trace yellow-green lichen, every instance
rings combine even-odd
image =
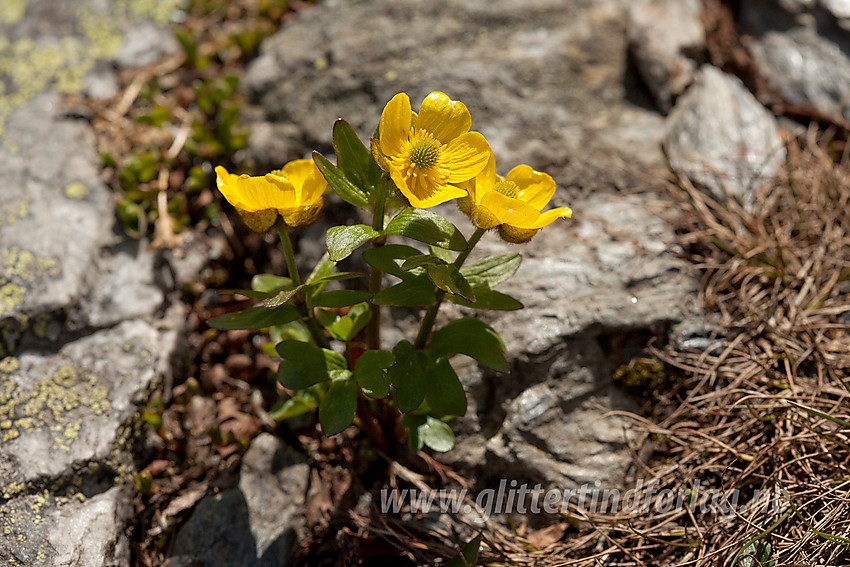
[[[0,359],[0,373],[10,374],[16,372],[20,367],[20,359],[13,357],[7,357]],[[0,396],[2,396],[2,392],[0,392]]]
[[[27,0],[3,0],[0,4],[0,23],[5,24],[16,24],[22,19],[25,13],[27,2]]]
[[[18,201],[12,201],[10,204],[0,205],[0,227],[5,222],[9,224],[12,224],[18,220],[26,217],[29,214],[30,198],[23,198]]]
[[[19,285],[11,283],[6,283],[0,286],[0,317],[22,303],[25,295],[25,289]]]
[[[76,415],[72,416],[68,413],[80,409],[91,415],[103,415],[110,407],[107,389],[99,385],[94,376],[79,373],[70,366],[61,366],[54,371],[50,379],[39,382],[30,392],[20,393],[16,384],[11,379],[0,379],[0,438],[6,441],[16,438],[24,431],[45,428],[55,431],[54,448],[68,451],[79,435],[84,418]]]
[[[77,200],[83,199],[87,195],[88,190],[87,186],[83,182],[75,181],[66,186],[64,190],[64,194],[69,198]]]

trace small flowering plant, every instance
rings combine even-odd
[[[434,91],[413,112],[408,95],[400,93],[387,103],[369,149],[362,143],[348,123],[338,119],[333,132],[336,165],[316,151],[312,160],[296,160],[264,176],[233,175],[216,167],[218,188],[252,231],[264,232],[276,225],[287,263],[287,277],[269,274],[254,276],[251,289],[237,292],[259,301],[253,308],[211,319],[209,325],[222,329],[268,329],[281,359],[277,380],[291,393],[273,408],[271,415],[280,420],[317,410],[323,433],[333,435],[356,423],[381,449],[390,449],[393,441],[406,435],[412,448],[448,451],[455,441],[447,421],[466,412],[467,396],[450,360],[461,353],[496,371],[509,371],[503,342],[494,330],[475,317],[460,318],[433,330],[439,307],[446,300],[475,310],[514,310],[523,307],[519,301],[493,289],[516,272],[521,260],[516,252],[466,264],[469,254],[485,233],[494,229],[503,240],[513,243],[527,243],[541,228],[571,214],[569,207],[543,211],[556,191],[553,178],[526,165],[515,166],[503,177],[498,175],[494,155],[482,134],[470,131],[471,117],[466,105]],[[300,277],[289,233],[315,221],[322,208],[324,191],[328,185],[347,203],[365,209],[372,223],[330,227],[326,235],[327,252],[306,278]],[[424,309],[417,334],[385,350],[380,339],[381,308],[385,306]],[[467,237],[447,219],[426,209],[453,199],[477,229]],[[366,245],[361,257],[369,267],[369,274],[336,271],[336,264]],[[358,282],[340,289],[325,289],[331,281]],[[385,274],[399,281],[385,288]]]

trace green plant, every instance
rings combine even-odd
[[[450,358],[461,353],[498,372],[509,371],[503,341],[493,329],[473,316],[452,321],[433,331],[438,310],[445,300],[476,309],[511,310],[522,308],[520,301],[493,289],[516,272],[521,256],[508,254],[466,264],[469,254],[487,231],[493,229],[507,242],[528,242],[539,229],[572,213],[568,207],[541,212],[556,190],[552,178],[527,166],[514,167],[505,177],[497,176],[494,156],[482,134],[469,131],[471,119],[465,106],[441,93],[431,93],[416,114],[403,92],[388,102],[369,150],[344,120],[336,121],[333,138],[337,164],[314,152],[314,161],[297,160],[265,176],[232,175],[217,167],[219,189],[251,229],[262,233],[276,224],[287,263],[288,277],[266,274],[255,277],[251,289],[238,292],[259,301],[258,306],[210,320],[210,325],[222,329],[269,329],[281,359],[277,380],[294,394],[271,411],[275,418],[290,418],[316,409],[325,435],[336,434],[355,422],[382,448],[388,447],[399,423],[407,430],[410,447],[448,451],[455,442],[448,420],[466,414],[467,398]],[[314,222],[320,211],[326,182],[344,200],[371,213],[371,225],[333,226],[326,233],[327,253],[304,280],[298,272],[289,231]],[[417,334],[385,350],[380,347],[380,311],[383,306],[425,308]],[[426,208],[454,199],[477,228],[468,238],[451,222]],[[368,274],[333,271],[337,263],[368,243],[362,259],[371,267]],[[369,278],[364,289],[326,289],[328,283]],[[419,247],[386,241],[391,235],[419,243]],[[384,289],[384,275],[394,276],[398,282]]]

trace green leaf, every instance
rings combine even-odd
[[[341,260],[347,257],[355,250],[362,245],[374,238],[380,236],[379,232],[368,226],[363,224],[349,226],[340,226],[332,227],[327,231],[326,238],[327,247],[330,259],[337,261]]]
[[[394,347],[395,364],[388,371],[390,381],[395,389],[395,398],[400,409],[404,412],[408,412],[414,410],[421,404],[425,397],[427,371],[430,361],[428,357],[424,352],[417,350],[408,341],[403,340]]]
[[[254,299],[262,300],[267,298],[269,294],[265,292],[258,291],[245,289],[222,289],[217,292],[222,295],[241,295],[249,298]]]
[[[452,223],[440,216],[424,209],[406,208],[401,211],[390,221],[385,230],[387,234],[403,236],[429,244],[453,250],[464,250],[467,245],[466,240],[461,233]]]
[[[253,330],[266,328],[275,325],[281,325],[294,320],[299,316],[297,308],[290,304],[285,304],[275,308],[255,307],[238,312],[224,315],[208,320],[207,324],[211,327],[224,330]]]
[[[431,281],[425,276],[410,277],[401,282],[382,291],[374,296],[372,302],[378,305],[385,305],[409,307],[414,307],[429,306],[434,303],[436,297],[434,287]]]
[[[347,365],[344,357],[336,352],[319,348],[310,344],[297,341],[285,341],[277,345],[276,349],[278,353],[284,360],[280,363],[278,373],[278,380],[284,387],[294,390],[304,389],[324,381],[347,374]]]
[[[326,280],[332,273],[333,269],[335,266],[335,261],[331,260],[328,253],[325,253],[321,258],[304,283],[309,284],[317,283]]]
[[[318,307],[339,308],[353,305],[367,301],[371,298],[371,294],[367,291],[343,290],[324,291],[316,295],[312,302],[312,307]]]
[[[389,395],[389,380],[385,369],[390,368],[396,359],[393,354],[387,351],[379,350],[366,350],[358,359],[355,366],[354,377],[359,384],[364,394],[374,399],[382,399]]]
[[[439,357],[434,364],[432,372],[429,377],[426,394],[426,401],[429,407],[435,414],[443,416],[461,416],[465,414],[467,409],[467,398],[462,385],[454,369],[445,357]]]
[[[460,553],[451,560],[445,567],[475,567],[477,564],[482,537],[482,535],[480,534],[471,540],[462,548]]]
[[[471,286],[461,274],[457,267],[452,264],[438,264],[432,263],[427,265],[427,273],[432,282],[439,288],[445,292],[460,296],[471,301],[475,300],[475,295]]]
[[[319,407],[319,420],[325,435],[333,435],[342,431],[352,423],[356,412],[357,400],[357,389],[356,384],[350,377],[340,378],[333,381],[325,397]]]
[[[409,246],[394,244],[367,249],[363,254],[363,259],[370,265],[388,274],[404,279],[408,275],[401,267],[406,259],[412,256],[418,256],[422,255],[421,251]]]
[[[447,263],[453,263],[453,259],[450,251],[433,245],[428,245],[429,251],[431,255],[440,259]]]
[[[513,275],[518,268],[522,260],[520,254],[508,254],[486,259],[477,263],[462,267],[460,271],[467,279],[473,287],[484,285],[488,285],[491,289],[504,281]]]
[[[284,304],[288,302],[300,292],[306,285],[301,285],[289,290],[279,292],[265,299],[262,303],[263,307],[273,308]]]
[[[433,264],[438,265],[444,265],[447,263],[440,258],[432,255],[420,255],[416,256],[412,256],[408,258],[402,263],[401,267],[403,271],[410,271],[416,268]]]
[[[302,415],[318,407],[320,399],[316,387],[296,391],[292,397],[278,402],[269,412],[269,416],[274,420],[283,420]]]
[[[447,356],[458,353],[467,355],[488,367],[503,372],[508,371],[509,366],[504,355],[505,347],[499,335],[489,326],[477,319],[471,318],[465,318],[450,322],[434,333],[428,349],[437,355]]]
[[[271,274],[258,274],[253,277],[251,283],[251,288],[256,291],[268,294],[294,288],[291,278],[278,276]]]
[[[454,435],[450,427],[445,423],[431,416],[427,416],[425,424],[419,428],[419,437],[425,445],[438,452],[446,452],[450,450],[454,447],[455,439]]]
[[[359,303],[351,308],[346,316],[337,316],[327,311],[319,311],[318,316],[321,323],[335,339],[345,342],[352,340],[368,323],[371,317],[372,313],[370,306],[366,303]]]
[[[345,201],[354,206],[363,207],[369,204],[369,195],[358,186],[355,181],[346,176],[342,171],[334,165],[318,152],[313,151],[313,159],[325,179],[337,194]]]
[[[484,310],[489,310],[508,311],[522,309],[523,304],[511,296],[497,291],[491,290],[488,286],[485,285],[472,288],[475,295],[475,301],[469,301],[459,296],[451,295],[447,297],[448,300],[459,305]]]
[[[351,126],[344,120],[340,119],[335,122],[333,129],[333,143],[338,162],[338,169],[342,171],[343,175],[365,191],[373,200],[377,197],[376,190],[380,184],[383,173],[372,158],[370,150],[362,143]]]

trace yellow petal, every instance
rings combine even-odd
[[[385,107],[382,113],[379,125],[379,144],[381,152],[388,157],[396,156],[401,153],[403,146],[408,140],[408,135],[411,129],[411,121],[412,117],[409,97],[404,93],[399,93],[393,97]]]
[[[243,201],[237,190],[237,185],[236,181],[237,177],[227,172],[225,168],[221,166],[217,166],[215,169],[217,176],[217,186],[220,191],[228,202],[235,207],[242,205]]]
[[[399,185],[399,189],[408,199],[411,205],[416,208],[426,208],[435,206],[450,200],[467,196],[467,192],[460,188],[449,185],[440,187],[439,190],[433,192],[425,198],[420,198],[406,188],[405,186]]]
[[[443,144],[447,144],[453,139],[467,132],[471,125],[471,116],[466,106],[461,101],[454,101],[442,92],[433,92],[426,97],[421,105],[416,123],[417,130],[425,130],[431,134]]]
[[[521,165],[513,168],[505,177],[505,181],[510,181],[516,184],[519,190],[518,198],[524,201],[539,211],[550,201],[556,189],[556,185],[552,177],[545,173],[535,171],[530,167],[526,165]]]
[[[484,194],[493,189],[498,181],[498,177],[496,173],[495,157],[491,150],[490,155],[487,163],[483,170],[471,180],[462,186],[468,191],[470,197],[475,203],[479,203]]]
[[[311,205],[321,200],[327,184],[314,162],[311,160],[302,159],[292,161],[285,165],[281,171],[281,175],[292,183],[295,188],[298,198],[296,202],[297,205]]]
[[[236,181],[237,191],[242,201],[239,206],[246,211],[259,211],[269,209],[278,209],[290,206],[294,203],[295,191],[291,184],[283,180],[274,181],[266,177],[251,177],[247,175],[240,175]]]
[[[485,138],[479,132],[469,132],[454,139],[444,148],[442,164],[449,172],[448,182],[453,183],[458,183],[469,180],[479,174],[486,166],[492,152]]]
[[[497,217],[500,223],[523,227],[529,225],[537,220],[539,212],[529,205],[517,199],[513,199],[495,191],[489,191],[481,199],[481,206],[487,209]]]
[[[541,214],[536,221],[528,225],[521,225],[523,224],[516,225],[520,228],[531,229],[540,229],[550,224],[559,218],[570,218],[572,212],[569,207],[561,207],[563,208],[558,208],[547,211]]]

